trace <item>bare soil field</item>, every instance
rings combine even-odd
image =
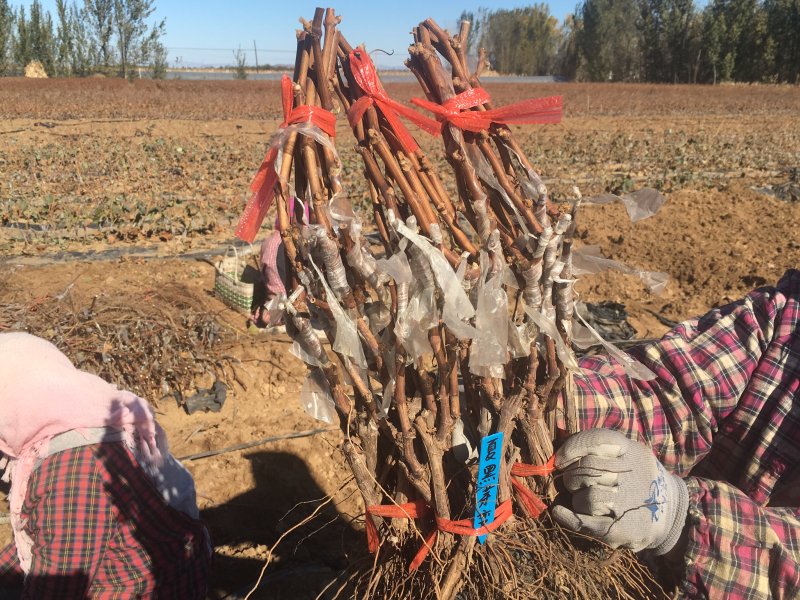
[[[22,118],[56,120],[81,119],[232,119],[269,119],[282,117],[278,81],[223,81],[137,80],[133,85],[119,78],[97,79],[59,79],[37,80],[3,77],[0,81],[0,117],[4,120]],[[564,114],[573,117],[592,115],[637,115],[660,116],[675,114],[743,114],[785,114],[797,116],[800,106],[796,86],[739,85],[707,86],[641,84],[557,83],[535,84],[495,83],[488,77],[483,86],[498,103],[507,104],[535,97],[564,95]],[[386,91],[394,99],[409,105],[411,97],[423,97],[417,83],[386,83]]]
[[[202,260],[186,260],[187,253],[203,252],[212,257],[230,240],[252,176],[263,157],[269,136],[279,123],[277,84],[266,82],[207,82],[31,81],[0,79],[0,305],[32,309],[71,289],[75,310],[119,297],[152,303],[151,290],[182,285],[198,310],[211,312],[224,329],[224,352],[233,357],[228,396],[220,413],[187,413],[171,398],[151,397],[177,457],[324,426],[303,413],[298,400],[306,366],[289,353],[288,337],[248,333],[246,320],[213,297],[214,268]],[[533,96],[564,94],[566,116],[560,125],[521,127],[518,136],[556,197],[564,197],[575,182],[587,193],[653,186],[662,190],[668,201],[657,216],[631,225],[621,204],[587,207],[579,222],[577,246],[599,244],[604,256],[646,269],[670,274],[662,296],[651,295],[639,280],[615,273],[587,276],[576,285],[582,301],[614,300],[625,304],[640,337],[658,337],[668,330],[649,310],[679,321],[742,297],[751,288],[775,283],[785,270],[800,266],[800,203],[787,203],[755,190],[788,180],[787,168],[800,165],[800,96],[796,88],[753,86],[716,87],[550,84],[531,86],[486,84],[495,102],[502,105]],[[311,514],[328,495],[336,495],[317,518],[283,540],[265,576],[272,578],[253,598],[314,598],[354,557],[363,543],[363,505],[353,483],[338,489],[347,476],[341,451],[341,432],[335,431],[186,462],[196,479],[202,516],[210,525],[216,546],[216,567],[210,598],[223,598],[258,578],[267,550],[285,531]],[[370,207],[350,133],[340,116],[337,137],[352,201],[358,210]],[[404,102],[417,93],[415,86],[394,83],[387,91]],[[441,141],[417,135],[431,156],[442,164]],[[186,392],[210,387],[214,378],[207,374],[185,382]],[[0,311],[0,332],[17,326]],[[0,524],[0,544],[10,541],[10,527]],[[259,242],[272,226],[270,216]],[[126,258],[145,251],[148,258]]]

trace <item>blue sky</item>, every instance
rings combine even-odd
[[[152,17],[167,18],[165,45],[169,48],[170,66],[174,66],[175,58],[182,57],[187,66],[232,64],[233,58],[231,50],[240,47],[248,52],[248,63],[253,63],[253,40],[257,43],[259,64],[293,64],[296,44],[293,30],[299,27],[298,19],[301,15],[310,20],[317,4],[302,2],[285,2],[242,0],[223,2],[208,0],[155,0],[157,10]],[[412,39],[409,33],[411,26],[431,16],[443,27],[454,27],[462,10],[476,10],[480,5],[492,9],[529,5],[534,2],[516,2],[475,3],[456,0],[401,0],[397,3],[380,0],[368,3],[363,1],[339,1],[333,6],[343,18],[340,28],[353,46],[363,43],[370,49],[381,48],[396,53],[390,57],[378,53],[373,55],[380,67],[401,67]],[[550,12],[560,20],[573,11],[577,0],[556,0],[550,3]],[[42,4],[55,16],[55,0],[43,0]],[[400,10],[388,8],[399,5]]]

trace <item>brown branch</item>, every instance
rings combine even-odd
[[[435,508],[438,515],[446,519],[450,519],[450,506],[444,474],[442,461],[443,459],[443,452],[437,442],[429,432],[428,417],[432,420],[433,416],[429,411],[423,410],[421,414],[416,418],[415,424],[417,431],[424,444],[428,457],[428,463],[431,474],[431,479],[433,486]]]

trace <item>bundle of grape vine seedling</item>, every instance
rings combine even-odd
[[[482,52],[475,72],[468,72],[464,49],[470,23],[464,22],[455,37],[429,19],[414,27],[408,65],[426,97],[412,100],[418,111],[390,99],[364,47],[353,48],[338,29],[341,18],[319,7],[311,23],[301,19],[294,75],[281,81],[284,119],[251,186],[252,193],[236,235],[252,242],[270,207],[274,205],[285,250],[287,296],[278,296],[266,306],[272,322],[283,318],[295,352],[310,367],[300,397],[304,409],[318,419],[339,423],[344,433],[343,451],[364,500],[367,547],[339,582],[346,597],[403,598],[656,597],[659,592],[635,558],[559,528],[545,510],[554,497],[553,444],[559,429],[568,435],[578,430],[573,342],[599,343],[592,331],[576,322],[574,276],[612,268],[636,275],[658,293],[666,278],[602,258],[595,250],[573,250],[573,236],[581,203],[622,199],[634,221],[654,213],[664,198],[648,188],[621,198],[608,195],[583,199],[576,187],[570,201],[554,202],[508,125],[559,122],[562,98],[539,98],[505,107],[496,107],[479,81],[485,62]],[[336,124],[346,120],[356,139],[372,201],[372,215],[355,214],[340,180],[341,164],[336,148]],[[452,193],[409,131],[441,138],[458,195]],[[648,378],[647,370],[619,350],[606,345],[631,376]],[[362,232],[367,228],[377,231],[383,248],[373,248]],[[323,329],[329,344],[321,343],[318,330]]]

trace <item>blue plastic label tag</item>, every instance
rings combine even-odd
[[[495,512],[499,479],[500,464],[503,445],[503,433],[501,432],[483,438],[481,444],[479,468],[477,486],[476,507],[473,527],[478,528],[493,522],[495,518]],[[484,544],[487,535],[478,536],[479,543]]]

